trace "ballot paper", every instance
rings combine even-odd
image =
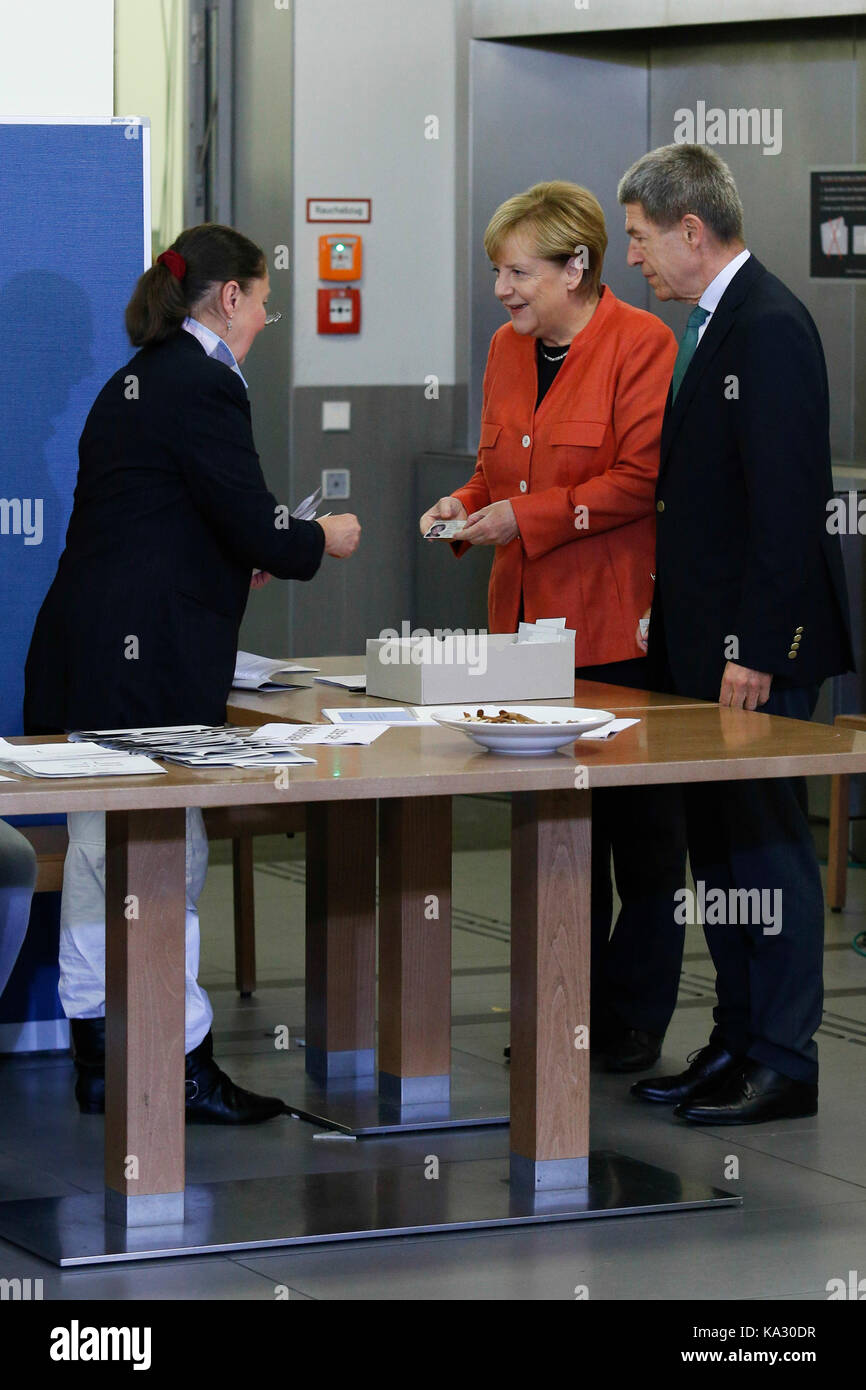
[[[424,535],[422,539],[454,540],[464,528],[466,524],[465,520],[454,519],[446,521],[435,521]]]
[[[565,617],[549,619],[538,619],[535,623],[520,622],[518,628],[517,643],[547,643],[562,640],[567,634]]]
[[[236,751],[216,752],[198,755],[163,754],[164,761],[181,765],[190,768],[207,770],[224,767],[253,768],[292,765],[315,764],[315,759],[303,756],[287,745],[262,744],[259,748],[250,743],[244,751]]]
[[[71,744],[62,742],[52,742],[33,744],[13,744],[0,737],[0,761],[15,760],[23,757],[29,760],[65,756],[86,758],[99,754],[102,750],[96,742],[79,742]]]
[[[359,725],[370,724],[384,726],[399,724],[412,724],[419,722],[410,708],[382,707],[351,709],[322,709],[321,714],[333,723],[340,725]]]
[[[272,678],[277,675],[288,674],[313,673],[320,668],[286,663],[280,660],[261,657],[245,651],[238,651],[232,684],[233,688],[253,690],[259,693],[271,693],[303,687],[303,683],[276,683]]]
[[[300,520],[311,520],[315,519],[318,506],[322,499],[322,490],[320,485],[307,497],[302,500],[292,512],[293,517]]]
[[[314,676],[314,682],[338,687],[350,692],[366,692],[366,673],[350,675]]]
[[[108,733],[93,732],[80,736],[92,737],[104,747],[123,753],[147,753],[166,761],[192,768],[251,767],[314,763],[314,759],[303,756],[283,742],[254,741],[258,729],[241,726],[224,725],[220,726],[192,726],[181,728],[112,731]]]
[[[110,754],[92,758],[65,758],[61,757],[29,760],[20,759],[13,763],[2,763],[1,765],[24,776],[44,778],[80,778],[84,777],[164,774],[165,770],[148,757],[123,754]]]
[[[4,771],[30,777],[78,777],[162,774],[164,769],[147,757],[109,751],[93,742],[53,743],[14,745],[0,738],[0,766]]]
[[[149,726],[138,728],[105,729],[90,731],[73,731],[68,734],[68,740],[73,743],[88,740],[98,742],[103,739],[115,736],[121,736],[125,738],[155,736],[195,734],[205,731],[208,726],[198,725],[164,726]]]
[[[613,720],[602,726],[581,735],[579,740],[605,740],[630,727],[639,723],[639,719],[622,718]]]
[[[261,727],[254,737],[253,742],[263,739],[276,743],[284,742],[290,745],[369,745],[388,729],[386,724],[368,724],[351,728],[341,724],[290,725],[283,723],[272,723]]]

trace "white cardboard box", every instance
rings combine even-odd
[[[516,634],[472,634],[438,639],[434,637],[378,639],[368,639],[366,650],[367,694],[412,705],[569,698],[574,696],[574,631],[561,630],[554,640],[517,643]]]

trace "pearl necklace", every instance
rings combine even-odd
[[[550,356],[547,352],[543,343],[539,341],[542,355],[547,362],[552,363],[561,362],[567,356],[570,345],[566,346],[563,352],[557,356]]]

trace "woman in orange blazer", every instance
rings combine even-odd
[[[498,208],[485,232],[485,247],[496,275],[495,292],[511,319],[493,335],[485,375],[480,444],[475,474],[464,487],[440,501],[421,518],[422,535],[436,519],[466,519],[458,554],[477,544],[496,546],[489,590],[489,625],[492,632],[515,632],[519,621],[563,616],[575,632],[576,676],[645,689],[645,662],[638,623],[652,602],[655,534],[655,495],[662,418],[677,349],[673,333],[655,316],[619,301],[600,280],[607,240],[603,211],[592,194],[575,184],[559,181],[537,185]],[[678,793],[671,789],[642,788],[595,792],[593,834],[593,1041],[614,1071],[640,1070],[654,1063],[675,1004],[683,944],[683,930],[674,921],[674,893],[684,882],[685,848]],[[622,908],[613,935],[610,860],[612,850]]]

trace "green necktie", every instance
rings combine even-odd
[[[698,335],[700,327],[710,315],[709,311],[698,305],[690,312],[685,332],[680,342],[673,372],[672,387],[672,399],[675,400],[681,384],[698,344]]]

